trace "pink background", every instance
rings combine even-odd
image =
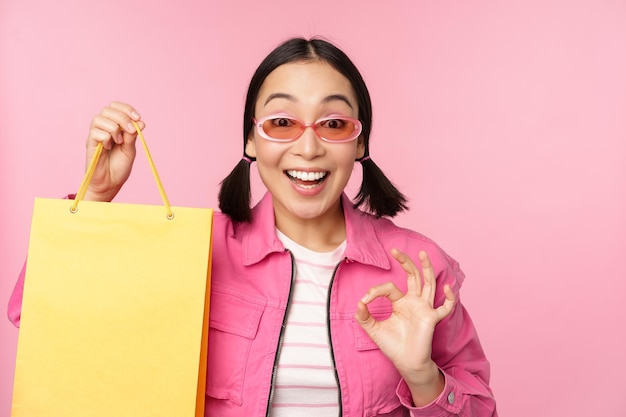
[[[337,1],[162,1],[0,0],[0,179],[2,203],[0,253],[0,304],[3,310],[26,255],[33,197],[60,197],[77,189],[84,169],[84,142],[91,117],[112,100],[130,101],[141,112],[147,124],[146,137],[172,204],[216,207],[217,184],[241,157],[241,119],[245,90],[256,64],[280,41],[294,35],[321,35],[338,44],[354,59],[370,87],[374,102],[373,159],[411,199],[412,211],[399,217],[397,222],[429,235],[460,261],[468,277],[462,293],[492,364],[492,384],[502,417],[622,415],[626,348],[626,315],[621,307],[625,293],[626,205],[626,3],[617,0],[447,1]],[[6,320],[0,320],[0,415],[9,415],[18,331]],[[143,154],[139,154],[134,173],[117,201],[160,203]],[[255,197],[263,191],[255,180]]]

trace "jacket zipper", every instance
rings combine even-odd
[[[330,311],[330,303],[332,290],[335,278],[338,270],[340,266],[348,258],[344,258],[341,262],[338,263],[333,272],[329,285],[328,293],[327,298],[327,328],[329,344],[331,360],[336,381],[338,390],[338,400],[339,412],[338,416],[341,417],[343,413],[342,410],[342,397],[339,376],[337,371],[335,358],[333,346],[331,330]]]
[[[270,390],[266,411],[266,417],[270,417],[271,405],[275,388],[275,381],[279,357],[282,346],[288,311],[291,301],[295,276],[294,260],[293,255],[289,250],[285,251],[289,253],[291,261],[291,277],[287,303],[281,326],[280,333],[272,370]],[[330,324],[330,302],[332,289],[336,274],[340,266],[346,259],[338,263],[334,270],[329,284],[329,288],[327,298],[327,328],[330,352],[334,373],[338,389],[338,396],[339,416],[342,416],[342,398],[339,378],[336,367]]]
[[[276,352],[272,369],[270,391],[267,404],[266,417],[270,417],[271,405],[275,390],[275,381],[279,358],[282,347],[288,312],[290,305],[292,296],[294,280],[295,280],[295,261],[293,255],[289,250],[285,250],[285,252],[289,253],[291,261],[291,276],[289,290],[285,312],[282,321]]]

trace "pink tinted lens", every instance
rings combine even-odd
[[[285,117],[276,117],[265,120],[262,125],[262,129],[269,137],[280,140],[288,140],[297,138],[303,130],[302,124],[297,120]]]
[[[341,141],[355,138],[358,135],[357,126],[353,120],[337,117],[322,120],[315,125],[316,133],[325,139],[332,141]]]

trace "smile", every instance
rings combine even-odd
[[[312,172],[292,170],[287,170],[286,173],[289,178],[296,184],[303,187],[314,187],[319,184],[322,183],[329,173],[325,171]]]

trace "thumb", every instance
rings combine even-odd
[[[373,331],[375,326],[377,322],[370,313],[368,308],[366,304],[361,301],[359,301],[357,306],[357,310],[355,314],[355,319],[368,334]]]
[[[129,132],[130,131],[124,130],[123,133],[123,141],[121,145],[123,151],[127,151],[134,152],[137,138],[138,134],[145,129],[145,124],[142,120],[135,122],[136,128],[133,124],[133,130]]]

